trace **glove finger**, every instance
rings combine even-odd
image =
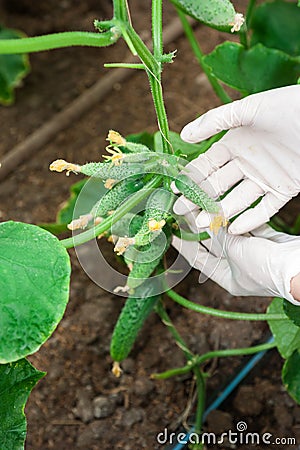
[[[278,232],[275,230],[270,226],[266,224],[263,225],[251,231],[251,235],[258,237],[265,238],[277,243],[284,243],[288,242],[299,241],[300,237],[299,236],[289,235],[285,233],[281,232]]]
[[[176,186],[174,181],[173,180],[170,186],[174,194],[179,194],[180,192]]]
[[[257,206],[246,211],[237,218],[230,226],[228,230],[230,234],[243,234],[257,228],[267,222],[269,218],[273,216],[289,199],[285,199],[279,198],[269,191],[262,199]]]
[[[199,186],[210,196],[215,199],[229,190],[230,188],[243,179],[244,175],[233,159],[219,169],[214,172],[205,180]]]
[[[178,236],[173,236],[172,240],[172,244],[175,249],[181,254],[192,267],[196,267],[199,250],[199,243],[196,241],[186,241],[177,237]],[[207,252],[206,248],[202,250],[206,252],[207,254]]]
[[[183,196],[180,196],[176,201],[173,206],[173,210],[175,214],[180,215],[184,215],[188,213],[189,212],[199,209],[199,207]]]
[[[221,131],[245,125],[250,125],[252,120],[252,114],[250,114],[250,108],[247,108],[249,101],[248,99],[242,99],[213,109],[204,114],[200,117],[186,125],[181,132],[181,137],[184,141],[192,143],[199,142],[204,140]]]
[[[242,212],[254,202],[264,194],[264,190],[253,181],[249,179],[245,179],[239,184],[230,192],[226,195],[224,199],[220,201],[221,210],[226,218],[229,219]]]
[[[211,279],[220,285],[226,288],[224,285],[224,281],[228,276],[230,272],[230,268],[226,260],[215,256],[201,249],[201,245],[197,257],[196,263],[194,267],[200,271],[199,278],[199,283],[203,283],[209,278]]]

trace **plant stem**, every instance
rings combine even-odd
[[[104,66],[106,68],[123,68],[134,69],[138,69],[145,70],[145,66],[143,64],[137,63],[105,63]]]
[[[208,352],[200,356],[196,356],[194,359],[189,361],[186,366],[178,368],[171,369],[162,373],[156,374],[152,374],[151,377],[157,379],[166,379],[175,376],[182,375],[191,371],[194,367],[202,364],[208,360],[218,357],[224,357],[241,356],[248,355],[271,349],[276,347],[276,342],[267,343],[251,347],[232,349],[219,350]]]
[[[156,306],[156,311],[157,313],[160,317],[162,321],[166,326],[174,338],[178,346],[184,353],[187,359],[189,360],[194,357],[193,353],[189,350],[186,344],[183,339],[178,332],[172,322],[163,305],[161,301],[159,301]]]
[[[246,18],[246,23],[247,29],[250,26],[251,22],[251,20],[253,12],[256,2],[256,0],[249,0],[248,7],[247,5]]]
[[[119,20],[125,23],[128,23],[129,19],[127,9],[127,4],[126,0],[113,0],[113,5],[114,17],[118,20]]]
[[[177,13],[180,19],[185,33],[187,38],[198,61],[202,69],[206,75],[212,87],[216,94],[220,99],[224,103],[230,103],[232,100],[212,73],[204,61],[204,55],[196,38],[192,28],[187,19],[184,13],[178,8],[176,8]]]
[[[197,396],[197,405],[195,421],[194,426],[194,431],[199,435],[200,435],[202,427],[204,410],[205,406],[205,399],[206,387],[205,378],[199,367],[194,367],[194,369],[193,370],[196,378]]]
[[[108,230],[111,226],[121,218],[135,206],[144,198],[148,196],[150,191],[154,188],[158,187],[161,184],[162,178],[161,176],[154,176],[148,183],[145,187],[128,198],[128,200],[110,216],[106,219],[96,226],[88,230],[70,238],[64,239],[60,242],[67,248],[71,248],[85,243],[93,239],[97,236]]]
[[[197,241],[197,242],[211,238],[207,232],[198,233],[194,233],[188,232],[184,230],[180,229],[181,230],[174,231],[173,234],[183,240],[192,241]]]
[[[166,293],[167,295],[182,306],[197,312],[206,314],[222,318],[236,320],[262,321],[269,320],[283,320],[287,317],[283,314],[278,314],[260,313],[256,314],[250,313],[244,313],[229,311],[223,311],[209,307],[197,304],[186,299],[178,294],[172,290],[167,290]]]
[[[76,31],[56,33],[41,36],[18,39],[10,39],[0,40],[0,54],[12,54],[29,53],[74,46],[83,46],[100,47],[112,45],[118,40],[121,34],[119,28],[115,27],[110,30],[103,33],[84,32]]]
[[[154,58],[158,61],[160,61],[163,53],[162,27],[162,0],[152,0],[152,32],[153,46],[153,50]]]

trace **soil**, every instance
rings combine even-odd
[[[39,369],[48,373],[33,391],[26,407],[28,426],[26,450],[71,449],[99,450],[118,449],[158,449],[164,447],[157,442],[157,434],[168,428],[169,433],[193,422],[194,409],[192,404],[186,422],[184,413],[193,395],[194,382],[191,375],[165,381],[152,381],[149,375],[185,364],[182,352],[175,344],[158,317],[150,316],[130,356],[123,364],[124,374],[119,380],[112,375],[109,348],[111,333],[123,303],[122,299],[103,291],[88,279],[71,249],[72,267],[71,296],[64,318],[53,335],[41,349],[28,359]],[[104,147],[107,131],[112,128],[125,135],[144,130],[152,132],[156,129],[155,118],[145,75],[137,71],[125,84],[115,84],[109,96],[68,129],[61,133],[39,153],[21,166],[1,184],[0,220],[16,220],[30,223],[53,222],[60,204],[67,198],[70,185],[79,179],[48,172],[49,163],[58,157],[80,163],[99,159]],[[75,48],[30,55],[32,71],[17,91],[15,105],[0,109],[1,130],[0,157],[62,109],[106,72],[103,62],[123,61],[127,51],[123,42],[104,50]],[[209,415],[204,429],[219,434],[230,429],[235,431],[237,422],[245,421],[250,432],[272,433],[274,437],[295,437],[300,443],[300,409],[283,389],[280,377],[282,360],[276,351],[272,351],[220,408]],[[69,30],[93,30],[93,18],[106,19],[111,16],[111,2],[107,0],[78,2],[74,0],[57,1],[1,0],[0,7],[1,21],[7,26],[21,29],[29,35]],[[184,39],[180,38],[168,46],[167,51],[178,49],[176,62],[166,68],[164,75],[165,96],[172,130],[179,131],[184,124],[220,103],[208,84],[203,84],[201,72]],[[254,345],[264,341],[269,333],[265,323],[227,321],[197,314],[167,300],[169,315],[191,349],[198,354],[211,350]],[[198,285],[198,272],[192,271],[176,290],[190,299],[215,308],[248,312],[264,312],[271,299],[233,297],[211,281]],[[209,367],[211,375],[207,383],[207,404],[245,363],[246,358],[229,358],[215,361]],[[150,2],[132,1],[133,21],[145,40],[149,38],[150,20],[149,14]],[[227,37],[223,34],[198,26],[197,33],[204,51],[208,51]],[[296,199],[281,213],[292,224],[300,207]],[[171,6],[165,1],[165,23],[169,23],[175,15]],[[252,448],[248,445],[224,443],[210,448]],[[108,259],[113,260],[111,245],[103,241],[103,250]],[[287,444],[275,448],[294,449],[298,446]],[[244,11],[246,2],[241,1],[238,9]],[[269,448],[262,445],[253,448]]]

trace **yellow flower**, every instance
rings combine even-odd
[[[241,13],[236,13],[234,17],[234,21],[233,22],[228,25],[230,25],[232,26],[231,31],[232,33],[240,30],[245,21],[245,19]]]
[[[154,219],[150,219],[148,222],[148,227],[150,231],[158,231],[162,229],[166,222],[164,219],[160,220],[161,221],[157,221]]]
[[[59,160],[56,160],[50,164],[49,168],[51,171],[62,172],[65,170],[67,171],[66,175],[69,176],[69,174],[71,171],[75,173],[80,173],[81,166],[71,163],[68,163],[68,162],[62,159],[57,159]]]
[[[109,178],[108,178],[105,183],[104,186],[107,189],[111,189],[114,185],[116,181],[116,180]]]
[[[228,223],[227,219],[224,216],[220,215],[216,215],[211,222],[209,227],[211,231],[215,234],[217,234],[220,228],[220,227],[224,226],[225,227]]]
[[[111,153],[112,156],[107,155],[103,155],[103,158],[111,161],[113,165],[118,166],[122,164],[122,161],[124,156],[121,150],[120,150],[116,147],[115,147],[112,149],[111,150],[108,146],[107,148],[107,152]]]
[[[113,364],[112,371],[113,375],[118,378],[120,377],[123,371],[121,368],[119,363],[115,361]]]
[[[124,146],[125,146],[126,142],[126,141],[118,132],[113,130],[109,130],[108,136],[106,140],[110,142],[111,145]]]
[[[67,228],[70,230],[82,229],[86,228],[90,220],[92,220],[93,216],[91,214],[87,214],[85,215],[81,215],[79,218],[72,221],[67,225]]]
[[[120,237],[117,242],[114,248],[114,252],[116,252],[118,256],[122,255],[125,252],[129,245],[131,245],[135,243],[134,238],[122,237]]]

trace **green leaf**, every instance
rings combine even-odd
[[[296,350],[286,361],[283,367],[282,372],[282,377],[283,383],[289,394],[299,405],[300,403],[300,350]]]
[[[208,26],[226,31],[229,31],[234,20],[235,12],[234,6],[232,4],[229,0],[172,0],[171,1],[174,5],[179,8],[188,15],[193,17],[199,21],[204,23]]]
[[[68,301],[70,274],[70,263],[68,254],[66,250],[57,238],[48,232],[34,225],[10,221],[0,223],[0,363],[5,363],[15,361],[37,351],[53,332],[63,315]]]
[[[126,140],[132,142],[142,144],[146,146],[151,149],[155,148],[154,147],[154,135],[147,132],[142,132],[140,133],[127,135],[126,138]]]
[[[24,413],[24,408],[29,395],[31,391],[36,384],[46,373],[36,370],[26,359],[22,359],[16,362],[0,365],[0,437],[1,449],[10,450],[23,450],[26,434],[26,419]]]
[[[284,312],[288,317],[296,326],[300,327],[300,307],[293,304],[286,300],[283,301],[283,306]]]
[[[18,86],[23,78],[29,73],[30,69],[29,61],[28,56],[24,54],[18,55],[0,55],[0,103],[7,105],[12,103],[14,99],[14,88]],[[21,38],[25,35],[19,31],[0,27],[0,39],[12,39]]]
[[[78,217],[81,215],[89,213],[92,208],[95,204],[107,191],[104,186],[102,181],[93,177],[81,180],[70,187],[70,196],[58,213],[57,216],[57,224],[66,224],[70,223],[73,219]],[[80,195],[80,200],[78,200]]]
[[[261,43],[267,47],[281,50],[293,56],[300,55],[300,11],[295,3],[277,1],[268,3],[264,3],[257,8],[253,14],[250,26],[253,31],[251,42],[251,45]]]
[[[249,94],[271,89],[296,83],[300,73],[300,58],[294,58],[279,50],[271,49],[259,44],[246,51],[242,45],[227,41],[217,47],[209,54],[204,57],[205,62],[215,76],[226,84],[240,91],[245,94]]]
[[[300,331],[299,327],[294,324],[287,316],[286,319],[280,320],[269,320],[268,322],[276,343],[278,350],[282,356],[282,357],[287,358],[294,352],[294,350],[300,349]],[[283,299],[279,298],[274,298],[268,309],[268,313],[273,314],[284,314]]]

